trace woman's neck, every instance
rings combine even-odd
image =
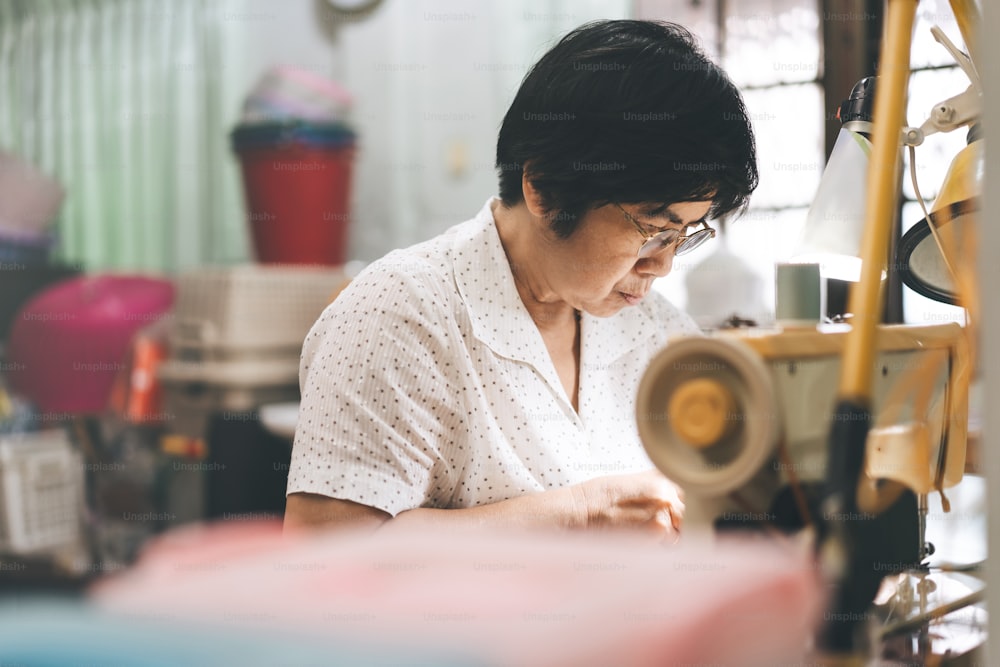
[[[499,236],[508,260],[520,298],[539,329],[542,333],[578,326],[579,312],[563,300],[550,288],[545,273],[546,262],[540,251],[546,244],[540,236],[540,225],[545,225],[545,221],[534,219],[523,203],[510,208],[498,204],[493,211]]]

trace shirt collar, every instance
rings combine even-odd
[[[457,287],[468,309],[474,335],[499,355],[530,364],[544,374],[552,365],[540,334],[518,293],[506,254],[500,241],[493,214],[493,207],[500,205],[499,198],[490,198],[469,226],[463,226],[451,249]]]

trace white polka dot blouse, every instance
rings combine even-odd
[[[700,333],[694,321],[654,291],[643,302],[604,319],[582,314],[579,413],[571,405],[539,332],[519,296],[493,220],[494,198],[472,219],[427,242],[393,252],[368,266],[324,311],[304,341],[300,370],[301,405],[289,472],[287,493],[306,492],[349,500],[396,514],[416,507],[467,508],[580,482],[598,476],[640,471],[653,467],[639,442],[634,413],[635,392],[650,358],[673,336]]]

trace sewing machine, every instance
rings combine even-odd
[[[830,603],[816,638],[817,664],[860,665],[882,653],[886,643],[905,635],[920,651],[903,657],[941,661],[931,649],[931,621],[960,610],[978,615],[984,587],[973,583],[948,599],[930,600],[930,594],[953,582],[948,573],[928,572],[924,526],[930,494],[938,494],[947,513],[949,491],[964,475],[968,430],[969,384],[975,368],[979,301],[975,276],[976,224],[982,166],[981,144],[971,132],[968,147],[955,158],[935,203],[897,250],[906,282],[921,294],[966,308],[966,325],[888,326],[880,324],[882,273],[889,255],[890,229],[898,202],[901,146],[917,147],[927,134],[973,124],[980,115],[981,84],[972,58],[961,53],[938,32],[934,36],[951,51],[972,82],[968,91],[938,103],[920,128],[903,127],[916,0],[889,0],[879,64],[879,94],[875,96],[864,210],[860,281],[850,290],[850,326],[801,326],[770,331],[752,330],[674,341],[652,360],[638,391],[636,424],[652,461],[686,491],[686,527],[717,532],[736,529],[811,537],[818,569],[830,587]],[[975,53],[978,10],[972,0],[950,1],[968,50]],[[980,628],[978,638],[947,657],[974,655],[985,637]],[[878,649],[868,643],[873,637],[883,644]]]

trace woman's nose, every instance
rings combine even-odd
[[[636,271],[641,274],[659,277],[666,276],[671,271],[673,261],[675,256],[673,243],[659,252],[647,258],[642,258],[637,261],[635,265]]]

